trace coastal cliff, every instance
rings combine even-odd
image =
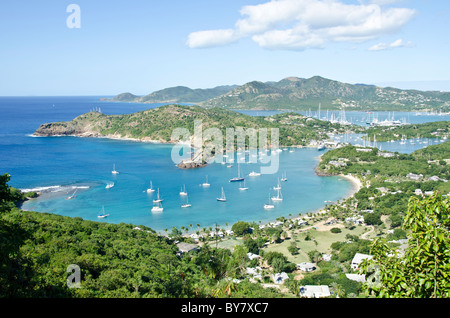
[[[246,115],[238,112],[216,108],[206,109],[195,106],[167,105],[131,114],[117,115],[106,115],[96,111],[83,114],[70,121],[49,123],[42,124],[35,132],[34,136],[63,136],[98,137],[146,142],[175,144],[180,143],[188,144],[192,147],[194,143],[194,129],[199,122],[203,132],[210,128],[218,129],[222,135],[225,149],[228,131],[232,130],[238,140],[242,137],[245,143],[245,148],[250,147],[250,139],[259,137],[248,134],[247,129],[270,129],[274,128],[279,130],[279,147],[300,146],[306,146],[313,141],[319,141],[328,139],[328,133],[341,133],[355,128],[349,125],[345,126],[315,119],[295,113],[285,113],[266,117]],[[201,152],[194,157],[179,164],[179,167],[184,169],[204,167],[207,163],[211,156]],[[184,136],[187,140],[181,138],[173,132],[181,128],[188,132],[190,136]],[[203,149],[208,149],[208,145],[212,144],[212,140],[204,140],[202,136]],[[268,137],[266,144],[262,146],[259,139],[258,147],[270,147],[272,142]],[[238,144],[233,144],[235,151]]]

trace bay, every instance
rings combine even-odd
[[[37,199],[26,202],[22,208],[29,210],[52,213],[102,222],[118,223],[122,222],[148,226],[158,231],[182,226],[194,229],[199,227],[230,226],[240,220],[266,223],[282,216],[288,217],[320,209],[329,201],[336,201],[343,198],[351,192],[353,185],[341,177],[318,177],[314,172],[320,153],[315,148],[289,149],[279,153],[279,168],[275,174],[249,178],[250,171],[258,171],[262,163],[244,163],[240,166],[248,191],[239,190],[240,183],[229,183],[229,179],[237,175],[237,165],[215,163],[201,169],[181,170],[171,160],[172,145],[165,145],[95,138],[59,137],[32,137],[32,133],[43,123],[71,120],[77,116],[92,110],[100,110],[106,114],[126,114],[157,107],[164,104],[142,104],[102,102],[99,96],[63,97],[0,97],[0,173],[9,173],[12,177],[9,185],[22,189],[43,191],[43,195]],[[273,210],[265,210],[263,206],[276,192],[272,189],[284,173],[289,180],[282,183],[283,201],[276,203]],[[154,188],[159,188],[164,209],[163,213],[151,213],[155,194],[146,193],[151,180]],[[178,194],[184,185],[188,194],[190,208],[180,208],[186,199]],[[216,201],[223,187],[227,198],[226,202]],[[103,207],[109,217],[102,219],[97,218]],[[207,177],[211,185],[208,189],[201,186]],[[111,173],[114,165],[120,174],[115,175]],[[77,196],[71,200],[65,199],[72,195]],[[107,184],[115,185],[107,190]],[[425,120],[429,116],[420,116]]]

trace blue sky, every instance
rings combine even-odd
[[[180,85],[196,88],[207,88],[219,85],[242,84],[253,80],[276,81],[291,76],[306,78],[317,75],[349,83],[392,85],[403,88],[450,90],[450,2],[434,0],[206,0],[91,1],[77,0],[21,1],[2,1],[0,8],[0,96],[55,95],[114,95],[125,91],[141,95],[163,88]],[[68,28],[66,21],[70,14],[65,10],[72,3],[80,7],[80,28]]]

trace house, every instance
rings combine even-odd
[[[249,260],[252,260],[258,258],[262,257],[256,254],[251,253],[247,253],[247,258],[248,256]]]
[[[254,268],[246,268],[246,270],[247,274],[252,276],[254,278],[262,279],[262,274],[261,276],[262,271],[261,267],[256,267]]]
[[[351,267],[353,270],[357,270],[359,266],[359,265],[362,261],[366,259],[370,260],[373,256],[371,255],[364,254],[360,253],[356,253],[351,263]]]
[[[273,280],[276,284],[280,284],[284,283],[285,280],[289,279],[288,275],[284,272],[280,273],[277,273],[272,276]]]
[[[305,272],[310,272],[315,270],[316,268],[314,264],[312,263],[302,262],[304,263],[297,264],[297,268]]]
[[[299,292],[300,297],[313,298],[320,298],[327,297],[331,296],[331,294],[328,286],[324,285],[306,285],[300,287]]]
[[[418,174],[409,173],[405,176],[408,178],[413,180],[417,180],[416,181],[421,179],[423,176],[422,174],[416,175]]]
[[[386,158],[390,158],[395,156],[395,154],[390,152],[378,152],[378,156],[380,156]]]
[[[200,248],[197,245],[193,244],[191,244],[182,242],[177,244],[178,250],[178,252],[180,255],[186,253],[194,251],[196,251]]]
[[[348,279],[355,281],[364,283],[366,281],[365,276],[364,274],[349,274],[347,273],[345,274]]]
[[[328,254],[323,254],[322,256],[322,260],[325,261],[331,261],[331,258],[332,256]]]

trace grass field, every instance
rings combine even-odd
[[[320,230],[320,231],[314,228],[298,233],[293,233],[292,238],[284,240],[282,243],[269,245],[264,251],[274,251],[282,253],[287,257],[289,261],[294,263],[311,262],[307,254],[307,253],[313,250],[316,250],[324,254],[331,253],[331,244],[338,241],[346,241],[345,236],[348,234],[360,236],[366,228],[362,226],[357,226],[352,231],[341,227],[342,233],[334,233],[330,232],[330,229],[336,226],[331,225]],[[287,249],[291,244],[294,241],[299,249],[299,254],[293,256]],[[304,240],[308,233],[312,240]]]

